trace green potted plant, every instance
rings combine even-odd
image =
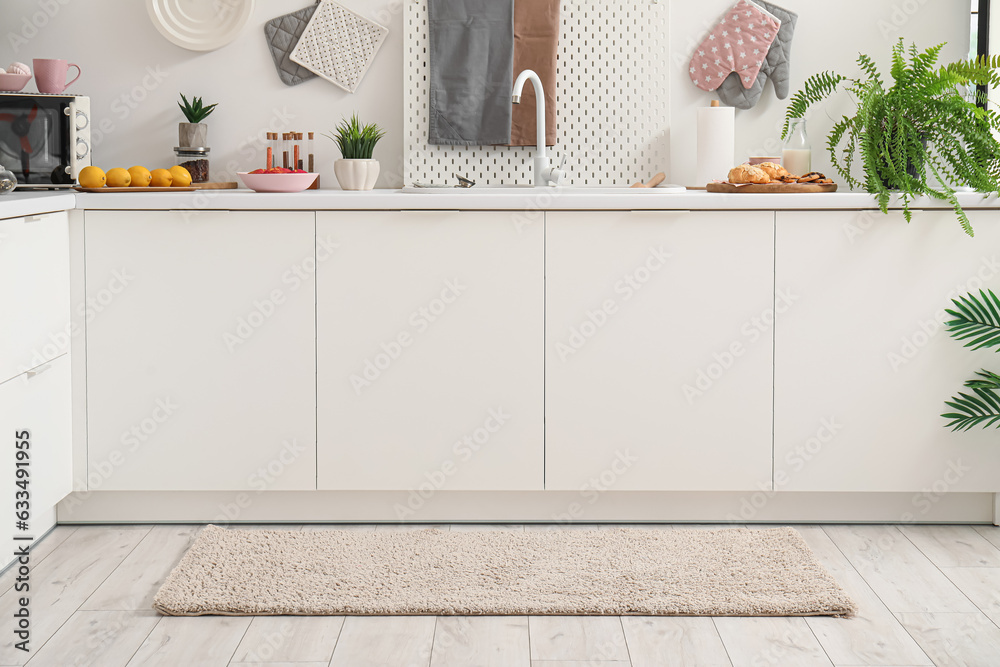
[[[984,100],[975,85],[1000,86],[1000,56],[936,65],[943,43],[921,52],[914,45],[906,49],[901,38],[892,48],[891,85],[886,84],[873,60],[863,53],[856,59],[863,73],[852,79],[830,71],[813,75],[791,99],[782,136],[787,135],[791,119],[804,117],[809,107],[829,97],[844,81],[857,106],[854,116],[844,116],[829,133],[827,146],[835,169],[853,189],[862,189],[876,196],[881,210],[886,214],[891,197],[899,194],[907,222],[911,219],[909,204],[915,197],[926,196],[950,202],[965,232],[972,236],[972,227],[956,196],[955,187],[969,186],[982,193],[1000,192],[1000,146],[994,133],[1000,132],[1000,114],[979,107],[975,102]],[[852,168],[859,153],[864,173],[860,179],[853,176]]]
[[[953,318],[944,324],[952,338],[965,342],[965,346],[974,350],[990,347],[1000,347],[1000,299],[990,290],[986,291],[980,290],[980,295],[970,294],[953,299],[954,309],[945,310]],[[1000,375],[983,369],[975,373],[978,377],[966,382],[964,386],[972,391],[962,392],[945,402],[953,411],[942,414],[953,431],[969,430],[976,426],[1000,428]]]
[[[337,160],[334,165],[335,174],[343,190],[373,190],[380,171],[379,162],[373,158],[374,147],[386,133],[375,124],[362,124],[355,113],[350,120],[342,120],[334,134],[325,135],[336,143],[342,155],[342,159]]]
[[[191,102],[181,93],[181,100],[178,104],[187,121],[178,124],[179,147],[183,148],[200,147],[207,147],[207,134],[208,126],[202,122],[214,111],[217,104],[204,105],[201,97],[193,97]]]

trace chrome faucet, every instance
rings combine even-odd
[[[562,169],[551,167],[546,151],[545,110],[545,98],[541,80],[534,71],[527,69],[519,74],[513,86],[512,100],[513,104],[519,104],[525,81],[530,80],[534,89],[536,101],[536,151],[533,163],[534,186],[560,185],[566,174]]]

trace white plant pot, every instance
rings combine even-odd
[[[378,161],[374,159],[338,159],[334,165],[334,171],[342,190],[372,190],[380,173],[380,166]]]

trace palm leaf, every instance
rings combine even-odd
[[[954,309],[945,310],[953,318],[944,324],[951,337],[965,342],[965,347],[976,349],[1000,346],[1000,299],[990,290],[980,290],[980,295],[970,294],[953,299]]]
[[[941,417],[950,420],[946,426],[951,427],[953,431],[967,431],[976,426],[987,428],[994,425],[1000,428],[1000,376],[984,370],[976,373],[983,379],[966,381],[965,386],[972,389],[971,393],[961,392],[945,404],[955,411],[943,413]]]

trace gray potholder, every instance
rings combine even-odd
[[[724,104],[741,109],[750,109],[758,102],[768,78],[772,79],[778,99],[784,99],[788,96],[790,80],[790,51],[797,15],[771,3],[763,0],[754,0],[755,4],[759,5],[776,17],[781,23],[778,33],[768,52],[757,78],[750,88],[744,88],[740,76],[735,72],[731,73],[717,90],[720,99]]]
[[[267,43],[279,77],[283,83],[289,86],[293,86],[316,77],[315,73],[288,58],[296,46],[303,32],[316,10],[317,4],[299,10],[273,19],[265,23],[264,30]]]

